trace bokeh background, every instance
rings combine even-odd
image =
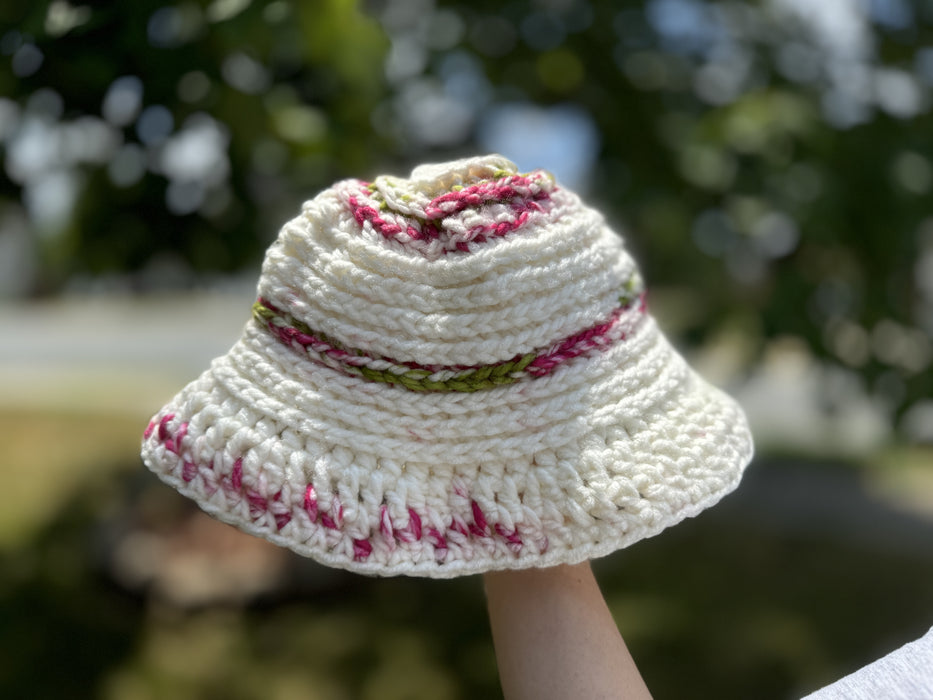
[[[651,306],[668,333],[704,374],[736,395],[747,409],[758,440],[758,454],[740,490],[708,513],[595,564],[608,601],[655,698],[796,698],[923,634],[933,623],[933,7],[929,0],[536,0],[449,2],[442,0],[210,0],[91,2],[13,0],[0,7],[0,695],[11,698],[336,698],[500,698],[479,578],[443,582],[368,579],[323,568],[213,522],[146,473],[137,457],[138,438],[151,413],[234,341],[247,319],[263,250],[302,202],[338,178],[407,172],[415,163],[499,151],[526,169],[545,167],[599,208],[626,237],[652,287]]]

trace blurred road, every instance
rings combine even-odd
[[[242,289],[140,298],[129,296],[93,296],[0,305],[0,409],[16,409],[151,412],[204,369],[212,358],[224,353],[237,338],[249,316],[255,288],[243,284]]]
[[[149,413],[206,368],[211,359],[227,351],[248,321],[254,293],[253,281],[229,283],[221,290],[139,297],[126,294],[75,296],[40,302],[10,302],[0,307],[0,408],[51,410],[118,411]],[[749,371],[743,370],[734,349],[723,343],[693,353],[688,359],[706,378],[735,395],[746,409],[759,446],[811,453],[859,455],[883,445],[889,436],[886,418],[862,393],[855,379],[851,381],[818,365],[798,343],[780,343]]]

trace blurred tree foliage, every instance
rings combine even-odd
[[[14,141],[7,143],[4,198],[24,200],[41,245],[36,292],[58,291],[72,275],[139,271],[160,255],[179,259],[196,270],[233,271],[255,261],[269,241],[273,216],[286,208],[291,215],[299,195],[324,186],[337,177],[368,167],[374,156],[388,147],[370,128],[369,114],[384,91],[380,65],[387,41],[376,23],[348,2],[284,3],[218,2],[168,4],[164,0],[76,5],[54,1],[5,4],[0,11],[5,56],[0,68],[0,93],[15,98],[3,108]],[[63,220],[41,213],[55,197],[75,200]],[[40,57],[34,71],[16,63],[28,46]]]
[[[584,0],[378,0],[361,6],[349,1],[195,0],[76,4],[55,0],[0,6],[0,156],[0,246],[18,221],[28,242],[4,247],[38,262],[20,293],[45,294],[109,273],[141,289],[192,279],[183,271],[232,271],[254,264],[281,221],[304,199],[336,179],[474,151],[490,142],[489,131],[504,107],[519,104],[540,112],[572,106],[599,134],[589,166],[589,197],[634,231],[630,238],[653,284],[691,288],[689,339],[698,342],[731,327],[761,348],[776,336],[800,336],[816,354],[852,372],[898,416],[930,396],[933,349],[933,118],[930,111],[933,59],[933,6],[929,0],[759,0],[650,0],[601,3]],[[576,143],[569,134],[530,146],[551,151]]]

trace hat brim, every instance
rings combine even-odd
[[[302,359],[256,324],[248,324],[241,339],[154,417],[143,440],[143,462],[161,479],[218,519],[327,565],[370,575],[409,575],[445,578],[494,570],[550,566],[599,557],[653,535],[713,505],[737,486],[754,449],[745,416],[734,400],[699,377],[674,350],[649,315],[624,340],[592,356],[577,358],[548,376],[468,394],[416,394],[400,387],[377,384]]]

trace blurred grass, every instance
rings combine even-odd
[[[146,508],[169,521],[192,516],[193,508],[141,469],[136,455],[138,435],[144,420],[130,415],[4,412],[0,424],[0,455],[8,481],[0,496],[3,523],[0,574],[0,697],[136,699],[313,699],[446,700],[500,697],[480,580],[371,579],[325,569],[288,554],[289,573],[272,588],[241,601],[184,606],[156,594],[151,587],[129,588],[112,574],[112,541],[132,515]],[[923,548],[885,547],[811,526],[791,507],[784,528],[753,515],[769,474],[826,475],[831,465],[760,459],[749,471],[748,483],[718,508],[595,564],[607,601],[655,697],[784,698],[800,696],[921,635],[933,622],[933,556]],[[832,473],[856,489],[865,470],[858,464],[842,464]],[[895,517],[925,533],[931,522],[905,512]],[[872,501],[865,518],[885,513],[890,504]],[[153,509],[152,500],[170,504]]]
[[[77,490],[89,479],[127,467],[137,449],[147,419],[141,415],[106,413],[20,411],[0,410],[0,459],[4,473],[4,488],[0,490],[0,551],[21,542],[56,515]]]

